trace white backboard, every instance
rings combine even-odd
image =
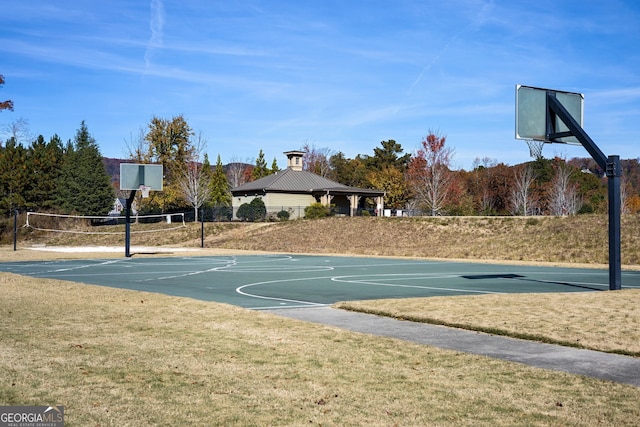
[[[558,100],[582,128],[583,126],[583,110],[584,98],[583,94],[521,85],[516,85],[516,139],[535,140],[549,142],[575,144],[581,145],[575,137],[568,137],[558,138],[551,141],[547,138],[547,104],[546,99],[548,92],[553,92]],[[557,116],[555,126],[556,132],[565,132],[569,130]]]
[[[163,191],[163,166],[158,164],[120,163],[120,190],[138,190],[142,185],[151,187],[152,191]]]

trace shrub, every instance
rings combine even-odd
[[[259,198],[254,198],[249,204],[245,203],[240,206],[237,211],[236,215],[240,220],[252,222],[255,221],[264,220],[266,216],[266,208],[264,202]]]
[[[330,208],[320,203],[313,203],[305,208],[304,212],[306,219],[313,219],[324,218],[330,215]]]
[[[282,210],[278,212],[276,216],[281,221],[285,221],[289,220],[290,216],[290,214],[289,212],[285,210]]]

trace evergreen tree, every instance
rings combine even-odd
[[[402,155],[403,151],[402,145],[391,139],[390,140],[381,142],[382,148],[374,148],[374,157],[367,157],[367,167],[371,170],[381,170],[386,167],[392,167],[402,172],[404,172],[410,159],[411,155],[407,154]]]
[[[274,157],[271,168],[271,174],[277,173],[280,169],[278,166],[276,158]]]
[[[204,153],[204,157],[202,165],[203,174],[203,178],[205,181],[207,186],[211,186],[211,181],[213,174],[212,167],[209,160],[208,155],[207,153]]]
[[[26,207],[38,210],[46,210],[54,208],[57,190],[56,184],[60,175],[63,155],[63,150],[62,143],[59,137],[55,135],[51,138],[49,142],[45,142],[44,138],[41,134],[31,145],[27,151],[26,166],[28,173],[28,179],[25,185],[25,191]]]
[[[232,200],[229,185],[223,167],[220,155],[218,155],[216,165],[211,180],[211,201],[215,207],[223,207],[231,206]]]
[[[102,156],[94,139],[90,134],[84,121],[82,121],[73,142],[68,143],[58,182],[58,205],[64,212],[85,215],[96,215],[107,214],[113,204],[115,197],[115,192],[111,183],[103,162]]]
[[[26,151],[22,145],[17,143],[14,137],[5,142],[5,147],[0,147],[0,205],[3,211],[11,215],[14,209],[25,207],[24,191],[28,176],[25,165]]]
[[[252,171],[251,176],[252,180],[256,180],[266,176],[270,174],[269,170],[268,170],[266,161],[265,160],[263,151],[261,148],[258,158],[257,157],[255,166]]]

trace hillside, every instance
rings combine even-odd
[[[267,224],[244,228],[242,233],[227,232],[207,237],[207,247],[216,247],[253,250],[304,253],[323,253],[463,259],[526,261],[571,263],[604,264],[608,262],[608,233],[606,216],[582,215],[571,217],[447,217],[423,218],[331,218],[322,220]],[[623,219],[622,242],[622,264],[640,265],[640,228],[637,216],[628,216]]]

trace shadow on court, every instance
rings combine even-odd
[[[598,291],[605,290],[600,286],[596,287],[592,286],[588,286],[577,284],[565,282],[555,281],[546,281],[538,280],[530,278],[516,274],[489,274],[487,275],[482,275],[462,276],[463,278],[472,280],[481,279],[516,279],[526,281],[545,283],[554,283],[560,286],[565,286],[582,289],[586,291]]]

